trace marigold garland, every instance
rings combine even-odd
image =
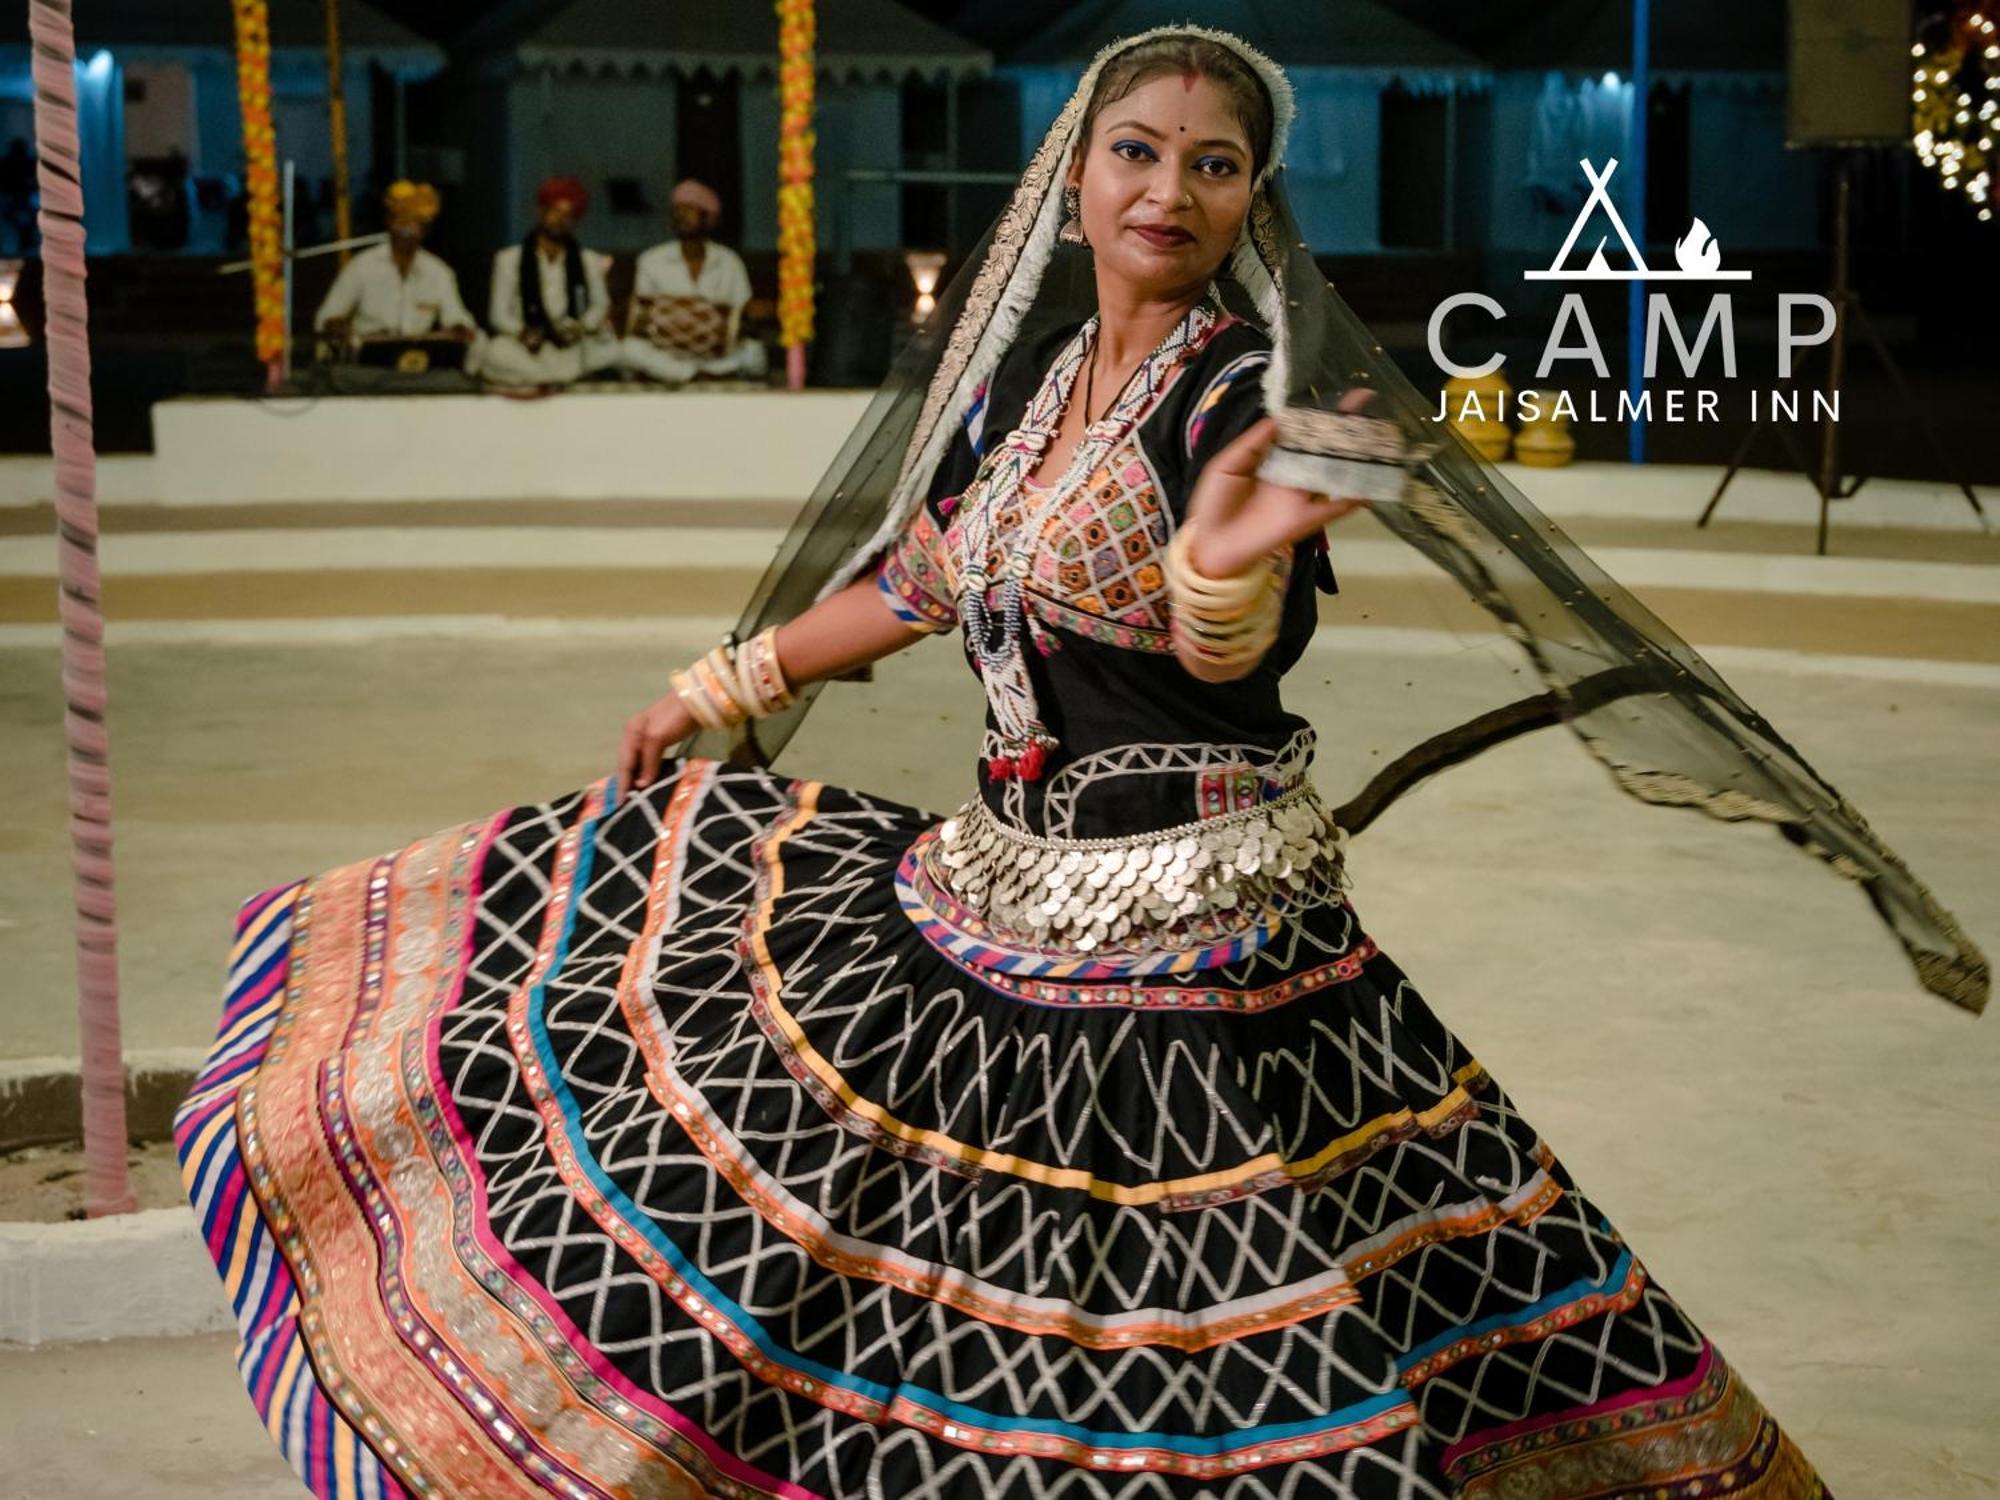
[[[249,246],[251,255],[257,358],[268,364],[281,358],[285,343],[282,246],[278,173],[270,75],[270,33],[267,0],[234,0],[239,98],[245,148]]]
[[[779,91],[780,113],[778,220],[780,342],[790,348],[810,342],[814,329],[813,283],[816,248],[812,178],[815,135],[813,128],[816,21],[813,0],[775,0],[779,24]]]

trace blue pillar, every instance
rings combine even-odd
[[[78,105],[77,116],[85,207],[86,246],[90,255],[129,253],[130,241],[126,174],[124,72],[110,51],[98,50],[93,56],[76,64]]]

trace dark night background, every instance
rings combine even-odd
[[[1255,0],[1184,5],[1055,3],[1051,0],[904,0],[904,7],[991,55],[992,75],[962,81],[956,162],[936,150],[948,85],[913,77],[901,86],[903,162],[998,173],[1018,170],[1022,111],[1009,71],[1070,57],[1096,27],[1188,19],[1242,32],[1290,64],[1366,61],[1391,70],[1413,52],[1452,54],[1498,73],[1586,75],[1630,69],[1630,0],[1370,0],[1365,12]],[[1995,339],[2000,336],[2000,222],[1980,223],[1963,197],[1944,191],[1906,145],[1854,152],[1853,277],[1871,320],[1911,384],[1908,402],[1852,321],[1842,427],[1850,468],[1869,473],[2000,481]],[[254,390],[247,278],[215,276],[215,257],[133,254],[95,258],[91,270],[101,445],[109,451],[147,448],[150,401],[180,393]],[[1516,386],[1528,384],[1557,293],[1519,280],[1532,255],[1490,245],[1475,212],[1438,246],[1430,198],[1383,194],[1380,247],[1324,251],[1328,273],[1421,387],[1440,383],[1423,347],[1424,318],[1443,295],[1477,288],[1495,293],[1511,312],[1501,340]],[[1658,265],[1682,222],[1718,189],[1712,174],[1692,182],[1673,75],[1707,68],[1776,75],[1787,69],[1787,16],[1781,0],[1657,0],[1654,9],[1652,131],[1647,254]],[[444,70],[407,87],[400,108],[413,172],[441,157],[478,163],[487,146],[469,102],[483,86],[482,60],[558,17],[573,0],[373,0],[376,9],[444,50]],[[838,255],[823,237],[821,313],[813,376],[823,383],[868,383],[880,374],[911,291],[895,251],[862,248]],[[1834,150],[1806,149],[1804,217],[1789,245],[1729,250],[1729,263],[1757,273],[1736,303],[1740,382],[1775,380],[1774,313],[1778,291],[1825,291],[1831,274]],[[904,186],[899,210],[905,244],[964,252],[1005,192],[994,186],[960,188],[955,206],[942,189]],[[442,219],[432,245],[458,268],[468,304],[481,312],[491,248],[517,233],[503,199],[482,214],[470,189]],[[676,138],[680,170],[738,171],[745,200],[759,189],[730,132],[706,128],[699,107],[730,99],[736,80],[705,75],[698,89],[682,88]],[[40,350],[0,351],[0,446],[15,452],[46,448]],[[1381,171],[1415,182],[1434,169],[1418,129],[1398,129],[1438,107],[1421,94],[1383,96]],[[1743,430],[1737,401],[1719,424],[1653,425],[1649,458],[1724,463]],[[1624,287],[1593,288],[1588,302],[1618,383],[1624,374]],[[376,228],[375,192],[392,172],[378,123],[372,156],[353,163],[357,228]],[[1313,55],[1308,11],[1365,28],[1339,59]],[[1622,427],[1579,424],[1579,458],[1623,457]],[[297,324],[304,327],[332,267],[307,262],[299,279]],[[760,295],[774,290],[774,255],[743,242]],[[37,278],[31,263],[17,300],[30,329],[39,321]],[[1950,457],[1940,458],[1911,417],[1913,400],[1936,423]],[[1784,447],[1767,431],[1751,462],[1781,466]],[[374,116],[385,119],[390,100],[377,81]],[[1755,197],[1756,181],[1722,185]],[[1465,105],[1476,125],[1483,101]]]

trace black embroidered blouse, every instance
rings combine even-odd
[[[1282,705],[1279,679],[1299,658],[1315,626],[1313,538],[1296,547],[1277,640],[1256,669],[1236,681],[1208,684],[1188,674],[1172,652],[1162,560],[1204,464],[1265,412],[1260,382],[1271,347],[1263,331],[1206,303],[1191,311],[1189,337],[1152,373],[1154,397],[1105,458],[1045,521],[1024,582],[1025,658],[1043,723],[1060,742],[1038,780],[994,777],[981,759],[980,794],[997,816],[1019,828],[1055,839],[1105,837],[1169,827],[1253,806],[1304,780],[1313,745],[1310,725]],[[1003,494],[990,481],[995,459],[1077,327],[1015,343],[955,436],[925,505],[878,569],[878,583],[901,618],[928,630],[955,628],[970,505],[996,505],[992,551],[1008,545],[1039,496],[1022,484]],[[989,707],[988,747],[998,743]]]

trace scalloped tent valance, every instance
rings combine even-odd
[[[1727,95],[1784,94],[1789,82],[1783,72],[1763,72],[1681,69],[1655,69],[1652,76],[1655,87],[1663,83],[1686,87],[1699,93]]]
[[[687,78],[705,72],[722,77],[734,75],[751,80],[774,80],[777,72],[775,55],[551,47],[529,44],[514,50],[513,59],[522,70],[586,78]],[[817,56],[816,75],[834,83],[896,83],[906,78],[951,79],[983,75],[991,70],[983,54],[973,59],[897,53],[827,55],[823,48]]]
[[[1379,67],[1321,67],[1298,67],[1290,70],[1294,77],[1321,75],[1384,89],[1398,85],[1407,93],[1426,96],[1452,94],[1467,95],[1488,92],[1494,83],[1491,72]]]
[[[1191,19],[1234,34],[1273,57],[1289,71],[1314,68],[1393,73],[1404,77],[1489,73],[1487,61],[1443,36],[1404,17],[1379,0],[1342,0],[1337,4],[1269,5],[1256,0],[1214,0],[1192,18],[1185,0],[1100,0],[1096,3],[1066,6],[1060,18],[1003,51],[1009,64],[1084,63],[1118,38]],[[1012,7],[1011,0],[979,0],[968,29],[983,36]]]
[[[576,0],[489,54],[497,61],[531,71],[574,76],[636,78],[688,77],[701,72],[756,78],[775,77],[778,52],[777,14],[769,4],[696,5],[630,4],[628,0]],[[907,77],[955,78],[985,74],[991,69],[992,55],[962,37],[889,0],[821,0],[817,7],[817,72],[837,82],[897,81]]]

